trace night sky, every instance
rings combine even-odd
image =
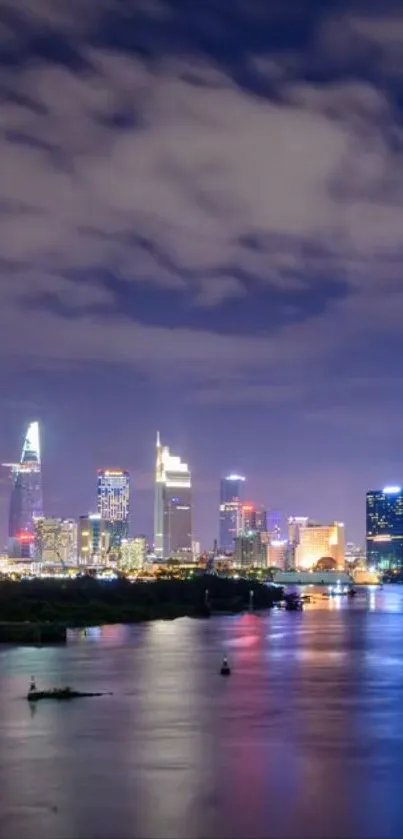
[[[26,422],[38,418],[42,423],[46,513],[74,517],[95,508],[96,467],[118,466],[132,470],[132,531],[151,534],[155,432],[190,464],[194,475],[194,534],[206,546],[217,534],[218,482],[227,470],[241,470],[248,478],[248,498],[284,513],[346,521],[348,539],[363,539],[365,490],[403,481],[402,356],[403,286],[403,9],[401,0],[330,2],[291,0],[0,0],[0,459],[17,459]],[[1,477],[1,536],[5,536],[9,489],[7,474]]]

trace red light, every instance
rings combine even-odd
[[[254,511],[255,508],[254,505],[243,505],[243,511],[247,512],[251,512]]]
[[[34,536],[31,534],[24,532],[17,534],[17,539],[21,542],[30,542],[34,540]]]

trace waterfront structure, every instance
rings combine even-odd
[[[245,477],[237,474],[232,474],[221,479],[220,486],[219,529],[219,547],[221,552],[230,553],[234,550],[234,540],[242,531],[242,506],[244,490]]]
[[[147,541],[145,536],[137,536],[132,538],[122,539],[120,549],[119,568],[126,571],[137,570],[142,570],[146,561],[147,549]]]
[[[29,424],[23,445],[19,463],[2,464],[11,469],[12,483],[9,516],[9,557],[26,558],[33,554],[34,538],[34,519],[43,515],[43,504],[39,422],[36,421]]]
[[[366,496],[366,526],[367,560],[368,567],[373,567],[377,570],[403,570],[403,489],[398,486],[390,486],[380,490],[369,491]]]
[[[111,550],[118,549],[123,539],[127,539],[129,534],[129,511],[130,485],[129,472],[116,469],[99,469],[97,480],[97,510],[101,517],[106,523],[110,538],[110,542]]]
[[[298,525],[298,543],[295,547],[295,567],[300,570],[313,570],[320,560],[327,560],[329,567],[332,566],[336,569],[343,570],[345,561],[345,546],[344,525],[340,522],[334,522],[328,525],[318,524],[309,521],[305,524]]]
[[[245,569],[253,567],[264,569],[267,565],[267,545],[262,542],[261,534],[258,532],[251,532],[247,533],[243,533],[235,537],[233,557],[233,564],[235,568]]]
[[[80,517],[78,525],[78,558],[81,563],[85,565],[98,564],[104,564],[108,561],[109,557],[110,536],[106,521],[97,513]]]
[[[192,498],[191,475],[188,465],[177,456],[171,454],[169,447],[162,445],[158,431],[156,447],[155,494],[154,521],[154,552],[157,559],[167,559],[174,555],[185,553],[191,555],[192,551]]]

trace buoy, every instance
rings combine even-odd
[[[220,671],[221,675],[230,675],[231,671],[229,665],[227,657],[225,656],[222,663],[221,669]]]

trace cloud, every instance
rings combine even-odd
[[[2,19],[23,57],[39,31],[62,33],[82,63],[39,58],[34,63],[4,66],[2,73],[0,211],[1,215],[0,272],[4,303],[0,316],[3,351],[10,357],[23,357],[27,350],[39,360],[114,359],[148,367],[164,359],[221,371],[237,365],[270,369],[277,364],[322,363],[340,352],[340,333],[355,346],[386,330],[399,331],[401,235],[403,224],[402,132],[392,92],[371,78],[307,80],[304,70],[311,59],[301,45],[265,51],[255,37],[269,13],[262,3],[236,4],[228,22],[237,49],[235,29],[248,19],[255,41],[242,41],[244,77],[237,76],[230,59],[212,57],[212,42],[225,23],[217,5],[200,13],[200,31],[206,31],[206,48],[191,39],[193,12],[183,22],[188,39],[174,49],[167,39],[177,13],[175,3],[126,4],[128,22],[140,15],[151,28],[142,32],[146,43],[150,31],[159,33],[158,48],[151,59],[134,46],[106,45],[101,24],[109,14],[121,20],[122,7],[115,3],[8,2],[0,0]],[[339,33],[349,31],[366,59],[379,21],[355,12],[339,19],[321,16],[316,25],[315,61],[351,61],[351,49]],[[276,321],[269,308],[265,333],[243,338],[220,334],[208,319],[211,311],[252,298],[281,301],[283,316]],[[205,309],[207,321],[202,329],[145,320],[135,309],[138,288],[175,295],[189,311]],[[390,55],[394,40],[383,18],[382,55]],[[24,307],[29,307],[30,321],[22,337],[17,327]],[[321,288],[326,302],[315,312],[308,305]],[[286,3],[281,13],[287,21],[292,8]],[[256,83],[257,76],[269,84],[267,90]]]

